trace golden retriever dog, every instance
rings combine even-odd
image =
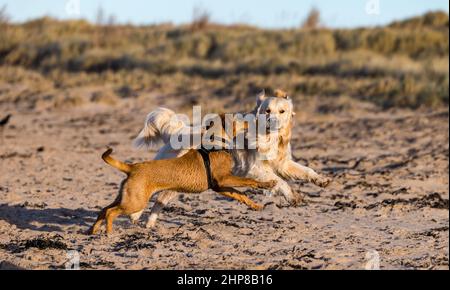
[[[310,181],[319,186],[326,187],[331,180],[318,174],[312,169],[295,162],[292,158],[290,141],[292,132],[294,110],[291,98],[282,90],[277,90],[272,94],[268,95],[264,91],[257,95],[255,109],[250,113],[258,117],[263,116],[267,117],[267,124],[271,125],[271,129],[267,131],[267,135],[260,137],[258,134],[258,142],[256,149],[230,150],[235,160],[235,167],[233,173],[239,176],[243,176],[260,181],[276,180],[276,185],[270,190],[276,194],[282,194],[290,204],[295,205],[300,202],[302,198],[300,194],[292,190],[287,181],[300,180]],[[135,147],[151,146],[160,142],[164,143],[155,156],[156,160],[181,156],[187,153],[191,148],[174,149],[170,141],[173,137],[182,134],[191,134],[196,130],[183,120],[179,119],[174,111],[164,108],[158,108],[148,114],[142,130],[134,141]],[[175,197],[177,193],[172,191],[163,191],[159,195],[152,209],[146,227],[154,227],[159,213],[166,204]],[[234,134],[238,134],[247,127],[238,122],[234,126]],[[139,218],[142,212],[137,212],[134,217],[135,221]]]

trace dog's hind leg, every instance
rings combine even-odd
[[[169,191],[165,194],[163,194],[167,192],[161,192],[163,193],[160,193],[157,200],[152,208],[151,214],[155,214],[155,218],[154,216],[155,222],[158,214],[166,204],[176,196],[176,192],[173,192],[173,198]],[[142,215],[145,209],[143,209],[137,212],[136,212],[129,215],[130,219],[133,224],[137,224],[138,221]],[[161,206],[158,204],[162,203],[162,205]]]
[[[178,193],[173,191],[162,191],[158,196],[151,210],[150,216],[149,216],[147,221],[146,228],[151,228],[155,226],[159,214],[164,207],[172,200],[176,197]],[[187,153],[189,150],[174,150],[171,146],[171,144],[166,144],[160,149],[154,159],[155,160],[167,159],[179,157]],[[135,214],[134,218],[139,219],[143,211]]]
[[[245,195],[238,191],[232,188],[219,188],[221,189],[217,189],[217,192],[222,195],[236,200],[246,205],[254,210],[261,210],[265,207],[263,206],[258,204],[253,201]]]
[[[122,207],[121,209],[120,206],[116,206],[106,210],[106,233],[108,234],[112,233],[112,227],[114,219],[118,217],[119,215],[123,213]]]
[[[158,218],[158,216],[161,211],[171,200],[177,196],[177,192],[171,191],[164,191],[159,194],[159,195],[152,208],[151,211],[150,215],[147,221],[146,228],[151,228],[155,226]]]
[[[143,213],[145,211],[143,210],[140,211],[129,215],[130,219],[133,224],[137,224],[139,219]]]
[[[89,234],[93,234],[92,235],[97,233],[100,225],[101,225],[102,221],[105,220],[107,212],[107,210],[118,205],[119,203],[117,200],[115,201],[106,207],[102,209],[98,216],[96,221],[93,226],[88,230]]]
[[[96,221],[91,227],[88,232],[89,234],[93,235],[97,233],[100,226],[103,220],[105,219],[106,215],[106,210],[109,208],[104,208],[99,214]]]

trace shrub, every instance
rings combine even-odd
[[[168,24],[137,27],[129,25],[111,25],[103,23],[99,26],[83,21],[59,21],[49,18],[41,18],[21,24],[0,24],[0,66],[1,70],[0,79],[3,83],[20,82],[26,84],[31,94],[41,91],[40,84],[57,89],[109,84],[113,85],[116,95],[123,97],[135,97],[139,92],[156,90],[174,94],[194,90],[191,86],[208,83],[210,92],[223,96],[232,95],[240,100],[260,87],[277,86],[308,96],[324,95],[328,96],[345,95],[373,102],[385,107],[398,106],[417,107],[421,105],[434,106],[448,103],[448,14],[439,12],[427,14],[383,27],[333,30],[317,27],[319,16],[312,12],[307,26],[314,29],[267,30],[246,26],[223,26],[210,24],[210,15],[204,11],[196,13],[191,26],[175,26]],[[62,98],[63,103],[77,103],[77,97]]]

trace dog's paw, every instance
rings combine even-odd
[[[263,189],[270,189],[276,186],[277,182],[274,180],[269,180],[271,181],[264,182],[260,182],[258,188]]]
[[[147,222],[145,227],[148,229],[151,229],[155,227],[157,222],[158,215],[156,214],[152,214],[148,217]]]
[[[311,181],[318,186],[324,188],[328,186],[331,183],[332,179],[330,178],[325,177],[321,176],[319,176]]]
[[[89,228],[85,233],[88,235],[93,235],[97,234],[98,230],[98,229],[93,226]]]
[[[303,196],[301,194],[293,192],[293,195],[289,198],[287,200],[289,204],[289,205],[294,207],[299,205],[299,204],[303,202]]]
[[[264,209],[265,205],[256,204],[256,203],[252,206],[251,207],[252,209],[256,211],[260,211]]]
[[[145,226],[146,229],[151,229],[155,228],[156,224],[156,221],[153,221],[151,220],[147,222]]]

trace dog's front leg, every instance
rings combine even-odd
[[[317,173],[312,169],[308,167],[301,165],[297,163],[292,160],[286,160],[279,170],[279,174],[288,179],[293,180],[306,180],[315,184],[321,187],[326,187],[330,183],[331,179],[322,176]]]
[[[289,203],[289,204],[294,206],[298,204],[303,201],[303,196],[297,192],[294,192],[287,182],[283,179],[279,178],[276,185],[273,189],[276,193],[283,195]]]
[[[276,183],[274,187],[269,191],[271,191],[277,194],[283,195],[288,202],[292,205],[296,205],[302,201],[302,196],[298,193],[293,191],[287,182],[280,177],[269,167],[262,165],[258,165],[260,166],[255,166],[249,171],[248,176],[255,179],[259,181],[267,181],[274,180]]]
[[[263,206],[258,204],[253,201],[245,195],[233,188],[220,188],[222,189],[217,189],[217,192],[222,195],[236,200],[246,205],[254,210],[261,210],[265,207]]]

